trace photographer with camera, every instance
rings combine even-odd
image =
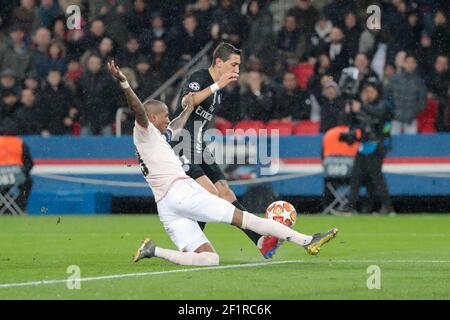
[[[383,99],[381,85],[377,82],[369,81],[363,84],[360,100],[354,98],[346,107],[347,119],[350,126],[350,131],[340,134],[340,140],[347,142],[350,146],[357,141],[361,142],[358,152],[355,158],[350,185],[350,191],[349,202],[344,206],[338,208],[338,214],[348,215],[356,211],[355,207],[358,197],[360,188],[364,182],[367,187],[367,192],[370,200],[375,199],[375,195],[379,197],[381,201],[381,208],[379,213],[384,214],[394,213],[391,203],[385,178],[382,172],[382,166],[384,158],[389,148],[388,142],[390,141],[390,122],[392,118],[392,113],[389,106],[389,102]]]

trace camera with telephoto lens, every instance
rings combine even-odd
[[[349,67],[342,70],[342,73],[339,82],[339,86],[344,95],[345,95],[349,98],[357,97],[359,92],[360,82],[358,78],[359,76],[359,71],[357,68],[353,67]]]

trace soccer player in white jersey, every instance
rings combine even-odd
[[[232,224],[239,228],[251,230],[262,235],[274,236],[278,238],[304,247],[308,253],[314,255],[319,253],[321,246],[335,237],[338,231],[336,227],[324,233],[320,233],[310,236],[298,232],[273,220],[261,218],[248,212],[239,210],[229,202],[210,193],[191,178],[187,176],[180,161],[169,144],[170,136],[183,126],[193,109],[193,101],[195,93],[190,94],[189,99],[185,99],[184,111],[169,124],[167,106],[160,101],[152,100],[142,104],[128,83],[127,79],[113,61],[108,64],[109,70],[114,77],[119,80],[127,99],[128,106],[134,111],[136,118],[133,137],[142,171],[154,194],[159,216],[165,230],[179,251],[157,247],[154,240],[145,239],[134,257],[135,262],[145,258],[158,257],[182,265],[211,266],[219,264],[219,257],[196,221]]]

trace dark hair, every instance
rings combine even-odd
[[[406,57],[405,55],[405,60],[411,58],[415,60],[417,63],[417,57],[412,53],[407,53]]]
[[[223,42],[218,45],[214,51],[213,56],[213,67],[216,63],[216,59],[219,58],[224,61],[230,60],[229,59],[232,54],[241,55],[241,50],[228,43]]]

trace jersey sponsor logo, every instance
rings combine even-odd
[[[201,117],[209,121],[211,121],[213,117],[213,115],[205,110],[200,106],[196,109],[195,113]]]
[[[199,91],[200,90],[200,86],[199,83],[196,82],[192,82],[188,84],[189,88],[195,91]]]

